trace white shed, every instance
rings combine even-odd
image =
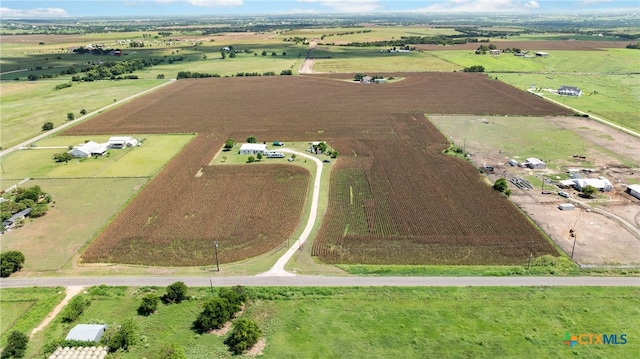
[[[88,341],[98,342],[106,330],[107,325],[91,324],[79,324],[72,328],[68,335],[66,336],[65,340],[69,340]]]
[[[109,148],[119,148],[132,147],[138,145],[138,140],[131,137],[121,136],[116,136],[114,137],[110,137],[107,143]]]
[[[561,204],[557,207],[561,210],[573,210],[575,209],[575,205],[571,203],[564,203],[562,204]]]
[[[525,164],[528,167],[532,169],[544,169],[546,168],[546,164],[544,162],[537,158],[527,158]]]
[[[266,144],[245,143],[241,145],[241,147],[239,151],[240,154],[250,155],[259,154],[257,153],[264,154],[267,149],[267,148]]]
[[[632,185],[628,185],[626,189],[626,192],[632,196],[636,198],[640,199],[640,185],[634,184]]]

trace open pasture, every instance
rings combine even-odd
[[[153,133],[194,131],[200,133],[131,203],[83,255],[85,261],[120,261],[127,256],[128,263],[143,263],[151,258],[149,251],[154,247],[155,265],[211,265],[213,241],[220,241],[220,261],[229,262],[260,254],[245,244],[260,240],[261,250],[269,250],[284,242],[296,226],[302,206],[300,197],[306,194],[308,175],[291,175],[284,183],[288,191],[280,192],[286,205],[262,206],[274,196],[257,191],[256,176],[274,185],[273,191],[280,191],[277,179],[287,167],[257,167],[207,166],[228,136],[240,141],[250,135],[256,135],[259,141],[304,141],[325,140],[342,154],[336,163],[344,162],[359,170],[364,162],[372,161],[370,181],[390,181],[389,187],[401,183],[401,178],[424,176],[430,161],[436,161],[444,177],[427,176],[418,181],[412,189],[431,188],[437,192],[441,182],[461,175],[460,186],[470,186],[481,193],[457,191],[433,199],[446,203],[413,202],[414,195],[408,190],[395,205],[403,207],[400,213],[413,212],[413,226],[423,232],[430,230],[431,222],[413,211],[431,213],[440,206],[438,213],[446,217],[459,209],[455,204],[474,202],[477,196],[490,197],[497,213],[510,212],[511,226],[523,231],[519,235],[539,253],[554,252],[549,244],[508,201],[481,184],[481,177],[471,165],[440,153],[446,146],[446,140],[424,120],[423,113],[485,113],[533,115],[569,114],[569,111],[482,75],[461,73],[404,74],[402,81],[381,85],[362,85],[346,81],[351,75],[180,80],[166,88],[68,130],[65,134],[134,133],[142,127]],[[482,244],[475,239],[505,225],[499,217],[492,217],[453,233],[460,243]],[[274,208],[279,213],[281,232],[267,234],[264,221],[251,220],[256,214],[256,205],[264,210]],[[394,155],[372,155],[386,150],[416,161],[415,166],[407,166],[393,179],[385,179],[387,162],[399,161]],[[371,189],[374,207],[389,205],[387,184]],[[233,231],[213,232],[235,224],[244,226],[242,237],[237,237]],[[385,239],[385,244],[399,243],[393,232],[373,233]],[[348,228],[333,223],[346,213],[326,219],[322,226]],[[217,205],[228,209],[231,203],[238,218],[229,218]],[[410,241],[411,232],[399,231],[402,240]],[[376,209],[381,221],[390,213]],[[415,130],[433,142],[409,134]],[[389,137],[390,141],[368,141]],[[232,181],[225,178],[236,171]],[[512,238],[514,244],[520,242],[520,238]],[[523,253],[518,251],[517,262]],[[384,146],[374,150],[370,146]],[[339,190],[332,186],[330,192]],[[195,177],[202,170],[203,176]]]

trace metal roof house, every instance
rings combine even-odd
[[[557,93],[560,95],[577,96],[581,96],[582,92],[579,88],[570,86],[562,86],[558,89]]]
[[[65,340],[69,340],[88,341],[98,342],[106,330],[107,325],[92,324],[79,324],[72,328],[68,335],[66,336]]]
[[[588,178],[574,179],[575,184],[575,188],[581,192],[585,187],[589,185],[594,187],[601,191],[612,191],[613,187],[612,183],[607,179],[603,177],[596,178],[598,179],[592,178]]]
[[[241,154],[251,155],[261,153],[259,154],[264,154],[267,149],[267,145],[265,144],[246,143],[241,145],[239,152]]]
[[[634,184],[632,185],[628,185],[625,192],[631,195],[636,198],[640,199],[640,185]]]
[[[107,144],[100,144],[93,141],[89,141],[74,148],[69,152],[73,157],[84,158],[89,157],[95,155],[104,155],[107,151],[108,147]]]
[[[117,136],[115,137],[110,137],[107,143],[108,147],[111,148],[119,148],[132,147],[138,145],[138,140],[131,137],[127,137]]]
[[[32,212],[32,208],[27,208],[23,210],[14,214],[8,219],[2,222],[1,225],[4,226],[4,230],[12,229],[16,221],[23,219]]]

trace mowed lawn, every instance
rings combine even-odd
[[[34,178],[113,177],[149,177],[154,175],[193,138],[194,134],[176,134],[168,135],[155,134],[151,135],[132,135],[132,137],[144,140],[141,146],[122,149],[109,149],[108,155],[83,159],[74,159],[66,163],[53,161],[54,154],[68,151],[68,146],[76,146],[90,140],[100,143],[106,142],[110,136],[61,136],[45,139],[39,142],[31,149],[16,151],[4,157],[3,162],[4,170],[2,187],[6,188],[18,180],[29,177]],[[50,149],[46,147],[60,147]]]
[[[64,179],[34,180],[27,182],[25,186],[39,185],[46,192],[52,195],[53,201],[47,214],[42,217],[25,221],[24,226],[3,234],[2,243],[3,250],[18,250],[24,253],[26,259],[24,271],[54,271],[71,267],[74,255],[94,237],[108,221],[118,213],[133,195],[140,190],[150,178],[96,178],[94,179]]]
[[[633,287],[606,288],[598,287],[535,287],[513,288],[498,287],[434,288],[290,288],[247,288],[252,298],[243,315],[257,321],[265,338],[264,358],[509,358],[563,358],[578,357],[601,358],[636,358],[640,349],[639,304],[640,289]],[[212,334],[197,335],[190,327],[201,310],[202,301],[211,295],[210,288],[189,289],[194,299],[175,305],[160,304],[157,312],[148,317],[136,316],[136,310],[143,295],[150,292],[162,295],[165,288],[95,287],[87,291],[94,300],[77,322],[119,323],[131,316],[140,326],[142,341],[121,358],[156,357],[161,344],[175,343],[184,348],[189,358],[232,358],[223,343],[227,335],[219,337]],[[588,333],[616,335],[619,340],[626,333],[627,344],[609,345],[577,345],[571,348],[562,343],[567,332],[573,335]],[[72,327],[56,319],[44,332],[34,337],[34,344],[64,337]],[[30,351],[32,358],[37,350],[34,346]]]
[[[6,339],[10,332],[15,330],[29,335],[31,331],[41,323],[47,315],[64,297],[64,288],[59,287],[45,288],[37,288],[25,288],[3,289],[0,296],[0,347],[4,347],[6,343]]]
[[[167,80],[139,80],[101,81],[81,83],[74,82],[71,87],[58,90],[54,89],[57,84],[70,83],[70,75],[52,80],[41,80],[33,82],[3,82],[1,99],[2,113],[0,124],[2,130],[0,141],[2,148],[8,148],[42,133],[42,125],[46,122],[52,122],[56,128],[67,121],[67,113],[73,113],[78,118],[82,109],[91,112],[114,102],[161,84]]]

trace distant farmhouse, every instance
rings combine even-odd
[[[108,140],[107,144],[109,148],[113,148],[115,149],[128,147],[132,147],[138,145],[138,140],[131,137],[112,137]]]
[[[7,231],[14,228],[15,224],[20,221],[25,219],[31,212],[33,208],[27,208],[15,214],[14,214],[8,219],[2,222],[2,228],[6,231]]]
[[[79,158],[85,158],[93,156],[104,155],[107,151],[108,148],[106,143],[100,144],[93,141],[89,141],[74,148],[68,152],[74,157]]]
[[[537,57],[548,57],[549,55],[549,53],[545,52],[536,52],[535,55]]]
[[[530,168],[533,169],[544,169],[546,168],[546,164],[542,161],[540,159],[534,158],[527,158],[525,163],[524,164],[525,166]]]
[[[628,185],[626,190],[626,194],[627,193],[634,197],[638,199],[640,199],[640,185],[635,185]]]
[[[578,96],[579,96],[583,93],[582,92],[579,88],[575,87],[567,86],[561,86],[557,91],[559,95]]]
[[[592,186],[600,191],[607,192],[613,190],[613,186],[611,182],[607,178],[603,177],[597,178],[578,178],[559,181],[560,185],[567,187],[574,187],[576,190],[581,191],[587,186]]]

